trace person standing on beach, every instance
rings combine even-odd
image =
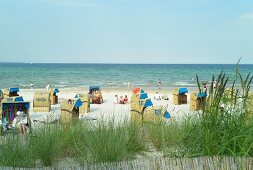
[[[162,85],[160,78],[158,81],[158,88],[160,91],[161,87],[161,83]]]
[[[34,85],[33,82],[30,82],[30,86],[32,89]]]
[[[50,84],[48,82],[46,88],[48,91],[50,88]]]
[[[202,91],[207,94],[207,84],[208,83],[204,82],[202,84],[203,88],[202,86]]]

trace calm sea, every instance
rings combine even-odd
[[[128,82],[133,83],[134,86],[150,88],[157,88],[157,79],[161,79],[163,88],[178,86],[183,87],[196,87],[196,75],[197,73],[201,81],[211,81],[212,75],[216,76],[223,70],[227,75],[229,77],[233,78],[235,70],[235,65],[206,65],[192,64],[188,65],[182,64],[36,64],[14,63],[0,63],[0,88],[13,87],[13,86],[23,88],[29,88],[32,81],[35,88],[44,88],[48,82],[54,87],[58,88],[71,87],[86,87],[92,85],[99,85],[103,87],[127,87]],[[249,65],[239,65],[239,70],[242,75],[246,76],[249,72],[253,72],[253,64]]]

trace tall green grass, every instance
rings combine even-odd
[[[42,167],[53,166],[57,164],[57,162],[66,158],[70,158],[79,162],[79,164],[87,163],[106,162],[111,162],[123,160],[128,160],[134,158],[136,154],[140,154],[145,150],[145,146],[141,136],[141,129],[136,125],[126,121],[116,124],[114,120],[108,122],[100,121],[96,123],[89,123],[78,120],[74,121],[66,127],[59,124],[52,124],[44,125],[42,128],[34,129],[32,134],[28,134],[24,136],[7,136],[6,142],[2,142],[0,145],[0,166],[21,167],[33,167],[37,166]]]
[[[140,128],[137,125],[125,122],[119,125],[115,125],[115,121],[110,121],[109,123],[105,123],[101,122],[94,126],[90,126],[90,128],[87,128],[82,131],[82,135],[83,143],[79,143],[75,142],[76,150],[78,151],[79,157],[82,161],[90,163],[97,162],[108,162],[119,161],[133,158],[136,153],[143,151],[145,147],[144,143],[141,138]]]
[[[47,125],[40,129],[34,130],[32,136],[30,136],[30,141],[29,139],[30,146],[33,152],[32,153],[39,161],[41,165],[46,166],[51,166],[56,160],[60,158],[61,155],[64,151],[63,144],[65,140],[63,133],[63,129],[59,126]]]
[[[252,115],[252,109],[249,109],[253,104],[249,94],[250,92],[250,85],[252,82],[253,77],[248,74],[245,79],[238,71],[237,74],[237,80],[234,80],[232,86],[228,85],[229,78],[222,71],[216,79],[213,75],[213,80],[209,91],[207,101],[203,107],[203,111],[196,112],[186,118],[180,122],[175,122],[169,127],[165,127],[163,124],[157,123],[151,126],[146,124],[151,139],[157,148],[163,151],[165,155],[177,157],[188,156],[186,157],[203,156],[212,156],[217,155],[222,156],[226,155],[231,156],[253,156],[253,119],[249,119],[250,115]],[[241,87],[235,87],[236,81],[240,83]],[[214,81],[219,85],[214,88]],[[201,83],[197,82],[199,87]]]
[[[6,136],[8,137],[3,137],[1,138],[0,153],[0,166],[20,167],[34,167],[35,165],[35,160],[32,154],[32,151],[29,144],[24,140],[24,136]]]

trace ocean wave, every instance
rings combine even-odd
[[[31,85],[22,84],[18,84],[18,86],[23,87],[31,87]]]
[[[63,84],[68,84],[68,82],[61,81],[58,83]]]
[[[195,86],[197,85],[193,83],[183,82],[177,82],[172,85],[179,86]]]
[[[67,87],[67,85],[59,84],[61,85],[55,85],[55,87],[61,87],[59,88],[66,87]]]
[[[185,81],[182,81],[178,82],[173,82],[176,84],[187,84],[189,83]]]
[[[136,83],[132,84],[135,86],[147,86],[147,84],[138,83],[134,84]]]

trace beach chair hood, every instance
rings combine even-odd
[[[207,97],[207,93],[201,92],[202,93],[198,93],[197,98],[202,98]]]
[[[186,88],[179,88],[178,93],[179,94],[181,94],[188,93],[188,89]]]
[[[140,98],[140,99],[144,99],[148,98],[148,97],[147,93],[141,93]]]
[[[59,89],[57,88],[55,88],[54,91],[54,93],[59,93]]]
[[[147,99],[145,103],[144,107],[148,107],[153,105],[152,101],[150,100],[152,99]]]
[[[132,91],[133,94],[142,93],[144,93],[144,90],[140,88],[134,88]]]
[[[90,94],[91,92],[96,90],[100,90],[100,86],[90,86],[89,89]]]
[[[75,107],[80,108],[78,107],[82,106],[82,103],[80,99],[77,99],[75,103]]]
[[[11,89],[10,87],[9,92],[13,93],[14,92],[19,92],[19,88],[14,87],[12,88]]]

